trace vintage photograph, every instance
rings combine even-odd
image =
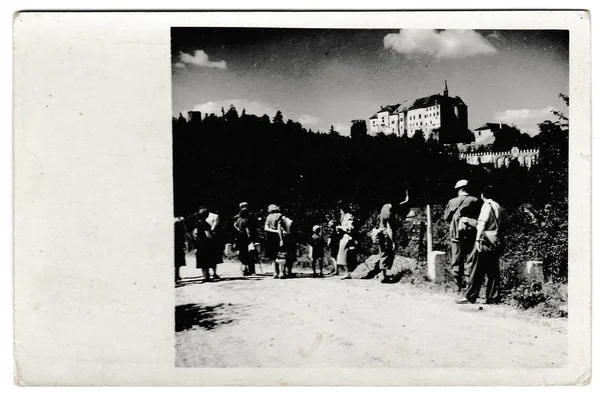
[[[569,30],[328,29],[171,27],[171,45],[174,224],[175,367],[232,368],[558,368],[567,365],[568,264]]]

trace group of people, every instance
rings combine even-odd
[[[181,280],[179,269],[185,265],[185,255],[187,250],[186,235],[191,235],[195,251],[197,269],[202,269],[204,281],[219,280],[216,270],[216,264],[221,263],[225,245],[220,224],[219,216],[203,206],[193,215],[187,218],[179,217],[175,219],[175,281]],[[333,275],[342,275],[342,279],[347,279],[354,268],[356,260],[357,239],[355,222],[356,218],[355,213],[347,203],[341,201],[337,204],[339,211],[339,220],[333,220],[328,223],[329,235],[326,239],[321,225],[313,225],[312,234],[308,242],[314,277],[322,277],[325,258],[330,256],[333,266]],[[266,235],[265,246],[265,257],[273,263],[273,278],[278,279],[294,277],[293,267],[297,257],[297,234],[292,219],[283,214],[279,206],[272,204],[267,207],[268,214],[265,220],[264,229]],[[246,202],[241,202],[239,206],[239,211],[233,219],[233,228],[235,232],[235,243],[244,276],[254,274],[256,265],[259,261],[257,245],[258,233],[258,225]],[[384,274],[383,282],[388,281],[387,273],[393,262],[395,247],[393,229],[393,205],[389,203],[383,206],[379,218],[379,225],[374,232],[380,249],[381,265]],[[406,198],[402,205],[408,202],[408,192]],[[281,255],[284,261],[280,264]]]
[[[507,220],[504,209],[496,202],[493,189],[489,186],[484,188],[480,197],[469,195],[469,181],[461,180],[454,185],[458,196],[448,201],[443,218],[450,223],[451,269],[460,296],[456,303],[476,303],[485,276],[487,276],[486,303],[498,303],[500,298],[500,278],[499,259],[504,247],[503,234]],[[347,279],[354,268],[356,259],[357,237],[356,216],[348,203],[338,202],[339,220],[328,222],[329,236],[325,239],[323,227],[314,224],[308,243],[314,278],[322,275],[327,250],[333,264],[333,275],[343,275],[342,279]],[[218,280],[217,264],[222,262],[225,244],[218,215],[209,211],[207,207],[201,207],[192,217],[175,219],[175,253],[176,281],[180,280],[179,268],[185,264],[185,235],[190,229],[194,245],[197,268],[202,269],[205,281]],[[277,205],[272,204],[267,207],[268,214],[264,223],[265,239],[265,256],[273,265],[273,278],[278,279],[294,277],[293,267],[297,257],[297,235],[293,220],[284,214]],[[407,190],[405,200],[398,204],[387,203],[383,205],[378,217],[378,223],[370,234],[379,249],[379,268],[382,274],[382,283],[391,282],[390,271],[393,265],[396,250],[395,221],[396,214],[405,212],[399,209],[406,205],[409,199]],[[239,205],[239,213],[232,219],[236,245],[244,276],[255,274],[255,265],[259,263],[257,243],[259,226],[255,217],[249,210],[248,203],[242,201]]]
[[[507,217],[505,211],[497,202],[493,188],[489,185],[483,188],[480,198],[469,194],[469,184],[467,180],[461,180],[456,183],[457,196],[449,201],[445,209],[444,218],[450,225],[451,261],[451,269],[460,297],[455,301],[460,304],[476,303],[485,277],[487,276],[486,297],[486,303],[493,304],[498,303],[500,299],[500,275],[499,260],[504,248],[504,234],[507,224]]]

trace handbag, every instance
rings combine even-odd
[[[472,233],[476,226],[476,221],[467,217],[460,216],[460,212],[463,207],[466,199],[461,202],[461,203],[454,214],[454,218],[456,229],[457,236],[461,238],[466,236],[466,234]]]
[[[500,227],[497,216],[493,207],[490,203],[490,211],[493,217],[496,224],[496,231],[483,231],[481,241],[482,249],[488,251],[492,251],[501,249],[503,243],[502,239],[499,235]]]

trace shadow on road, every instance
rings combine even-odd
[[[186,304],[175,307],[175,331],[178,332],[191,329],[195,326],[198,326],[207,330],[212,330],[220,326],[232,323],[234,319],[230,317],[231,305],[219,304],[211,306],[208,306],[200,304]]]
[[[175,287],[177,288],[185,286],[206,283],[220,283],[230,281],[240,280],[251,281],[256,281],[264,279],[267,275],[256,275],[252,276],[247,276],[221,277],[221,279],[217,281],[206,282],[202,276],[196,277],[190,277],[184,278],[175,283]]]

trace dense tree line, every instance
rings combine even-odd
[[[374,137],[366,134],[366,124],[361,120],[352,121],[351,137],[342,136],[332,128],[327,133],[315,132],[291,120],[285,121],[280,111],[273,117],[251,115],[242,110],[241,115],[233,106],[217,115],[207,113],[189,120],[182,116],[173,119],[174,212],[176,216],[191,214],[200,205],[206,205],[219,212],[225,221],[235,215],[239,201],[247,201],[259,213],[271,203],[277,203],[303,228],[309,229],[316,219],[325,220],[324,212],[330,217],[338,200],[348,200],[358,211],[359,218],[367,219],[385,203],[402,201],[407,188],[410,194],[410,206],[416,207],[428,204],[444,204],[454,195],[453,186],[458,179],[470,179],[475,195],[482,184],[493,184],[499,192],[498,200],[512,212],[526,204],[539,219],[539,230],[551,224],[566,232],[559,235],[557,230],[545,229],[544,236],[533,248],[540,253],[553,242],[562,250],[553,256],[566,255],[566,239],[560,244],[561,238],[566,238],[568,178],[568,118],[561,113],[558,121],[546,121],[540,125],[540,133],[533,138],[525,137],[519,131],[499,138],[499,145],[509,147],[521,143],[540,148],[540,159],[530,171],[514,162],[507,168],[496,169],[491,166],[471,166],[458,159],[455,145],[443,145],[432,139],[426,141],[420,132],[411,137],[380,134]]]

